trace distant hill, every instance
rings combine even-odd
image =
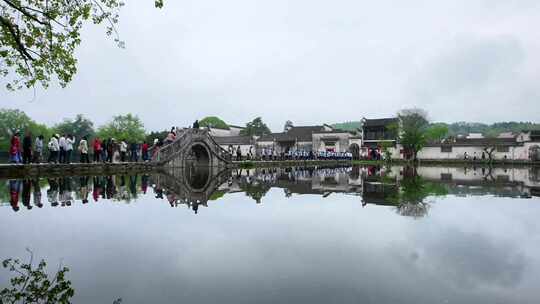
[[[477,133],[481,133],[487,136],[495,136],[503,132],[519,132],[525,130],[540,130],[540,123],[524,122],[497,122],[492,124],[488,124],[471,122],[457,122],[450,124],[443,124],[447,126],[449,130],[449,135],[453,136],[459,134]]]
[[[488,124],[472,122],[458,122],[450,124],[444,123],[432,123],[433,126],[435,124],[440,125],[444,125],[448,127],[450,136],[454,136],[458,134],[481,133],[487,136],[495,136],[503,132],[519,132],[523,130],[540,130],[540,123],[524,122],[497,122],[492,124]],[[360,121],[349,121],[345,122],[332,124],[333,127],[340,129],[353,131],[360,128]]]

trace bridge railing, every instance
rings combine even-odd
[[[232,161],[232,157],[231,153],[230,153],[219,145],[215,140],[212,135],[208,132],[207,134],[210,140],[213,144],[213,147],[215,147],[214,151],[213,151],[218,157],[227,162],[231,162]]]
[[[190,140],[190,132],[187,130],[183,130],[176,138],[172,143],[167,144],[160,147],[154,147],[154,149],[158,149],[156,152],[152,151],[152,155],[154,155],[153,161],[159,162],[166,161],[180,148],[184,141]]]
[[[209,147],[210,149],[210,153],[216,156],[223,161],[227,162],[231,161],[232,157],[229,152],[222,148],[215,140],[210,134],[208,130],[204,129],[184,129],[177,137],[173,142],[164,146],[158,148],[159,150],[151,154],[156,156],[151,160],[158,162],[165,162],[172,159],[173,155],[179,153],[186,148],[186,142],[191,142],[195,136],[203,136],[209,139],[210,143]]]

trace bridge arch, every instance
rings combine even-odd
[[[179,132],[175,141],[167,145],[162,147],[157,151],[153,160],[162,164],[167,167],[209,166],[210,167],[226,167],[231,161],[231,155],[225,150],[220,147],[211,136],[207,130],[202,129],[186,129]]]
[[[201,141],[195,141],[191,143],[187,149],[187,154],[184,160],[184,165],[185,167],[193,165],[198,166],[211,166],[211,153],[210,149],[205,142]]]

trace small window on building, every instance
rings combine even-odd
[[[496,149],[497,152],[509,152],[509,146],[497,146]]]
[[[441,173],[441,180],[445,181],[449,181],[452,180],[452,174],[450,173]]]
[[[496,178],[497,181],[500,182],[509,182],[510,178],[508,175],[497,175]]]
[[[452,146],[441,146],[441,152],[446,153],[452,152]]]

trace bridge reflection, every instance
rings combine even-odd
[[[244,193],[258,204],[263,203],[264,198],[271,189],[282,189],[285,197],[301,195],[318,195],[338,203],[340,199],[331,199],[336,195],[356,196],[361,206],[374,205],[392,206],[401,215],[419,217],[428,213],[431,202],[438,196],[453,195],[461,196],[470,195],[490,195],[520,198],[529,198],[533,196],[540,196],[540,179],[539,168],[464,168],[422,167],[416,168],[395,166],[391,167],[361,166],[330,168],[270,168],[223,170],[217,167],[201,166],[190,166],[183,168],[173,168],[150,175],[91,176],[13,180],[5,181],[6,185],[0,193],[0,202],[5,206],[11,206],[12,210],[43,208],[45,199],[53,207],[68,207],[77,202],[85,205],[91,202],[98,203],[102,201],[131,203],[151,191],[156,199],[164,200],[172,207],[187,206],[197,214],[201,206],[208,207],[211,202],[219,200],[223,196],[234,193]]]

